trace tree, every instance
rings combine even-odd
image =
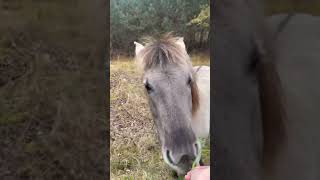
[[[206,0],[133,0],[111,0],[111,42],[112,48],[111,50],[113,55],[125,54],[126,55],[133,55],[133,41],[136,41],[140,38],[147,35],[154,36],[167,32],[175,32],[176,34],[184,37],[187,44],[191,47],[195,47],[193,44],[195,41],[194,35],[204,27],[189,26],[188,23],[193,19],[199,15],[203,7],[207,7],[208,1]]]
[[[210,30],[210,7],[207,3],[206,5],[202,6],[199,15],[192,19],[187,25],[196,27],[196,32],[198,35],[197,41],[201,49],[205,43],[206,42],[208,42]]]

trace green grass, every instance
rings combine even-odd
[[[132,58],[120,58],[115,60],[111,61],[110,68],[110,136],[110,163],[111,179],[121,180],[142,179],[173,179],[172,172],[163,160],[160,149],[160,145],[157,138],[156,132],[145,95],[142,83],[141,72],[138,71]],[[196,55],[191,57],[194,65],[209,65],[209,58],[204,55]],[[207,140],[203,148],[202,153],[203,160],[205,164],[210,164],[210,149],[209,140]]]

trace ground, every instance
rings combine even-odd
[[[34,180],[73,179],[83,180],[92,179],[104,179],[106,174],[105,162],[108,157],[106,135],[108,135],[104,95],[105,91],[105,81],[103,64],[99,63],[94,64],[99,57],[95,55],[89,58],[82,54],[89,54],[90,50],[67,49],[33,36],[26,29],[1,33],[0,44],[0,145],[0,179]]]
[[[111,179],[173,179],[172,172],[164,162],[161,155],[160,146],[156,133],[152,118],[150,114],[147,100],[144,92],[141,75],[136,68],[133,59],[127,58],[117,58],[111,61],[110,70],[110,156],[110,161]],[[192,56],[193,65],[209,65],[209,56],[198,55],[196,56]],[[205,164],[210,164],[209,158],[210,160],[209,140],[208,140],[202,152],[203,158]]]

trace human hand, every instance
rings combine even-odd
[[[193,169],[194,170],[189,171],[185,177],[185,180],[210,180],[210,166],[199,166]]]

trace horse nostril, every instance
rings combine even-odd
[[[184,164],[190,166],[191,166],[196,157],[192,155],[183,155],[180,160],[179,162],[180,164]]]
[[[166,151],[166,155],[168,159],[168,160],[171,164],[175,164],[174,163],[170,155],[170,151],[168,150]]]

